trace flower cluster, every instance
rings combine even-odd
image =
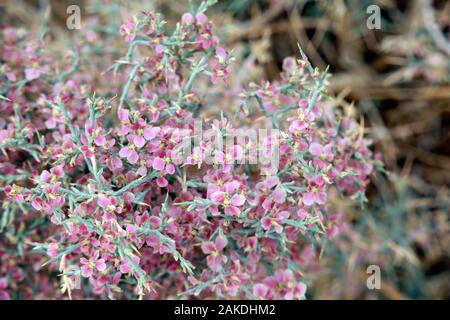
[[[186,13],[170,34],[166,33],[165,22],[159,14],[147,12],[126,21],[119,30],[128,46],[125,57],[116,60],[104,75],[105,79],[94,82],[80,59],[75,59],[72,69],[59,74],[43,44],[27,45],[24,36],[12,28],[2,28],[0,82],[1,86],[0,117],[0,183],[3,190],[2,227],[9,236],[0,238],[0,298],[6,298],[26,285],[24,271],[19,266],[24,259],[37,273],[35,280],[41,285],[43,294],[58,298],[58,286],[71,297],[84,298],[88,295],[109,298],[229,297],[261,299],[304,299],[308,280],[302,271],[304,248],[336,235],[340,229],[332,218],[330,203],[339,197],[354,197],[364,200],[364,192],[377,163],[369,149],[370,142],[363,137],[359,124],[332,105],[325,93],[328,74],[313,70],[307,59],[286,58],[280,82],[251,84],[232,99],[235,107],[224,108],[230,96],[227,84],[234,55],[222,46],[205,12],[207,6],[204,2],[194,13]],[[175,155],[178,145],[187,138],[195,139],[194,122],[200,118],[219,135],[243,127],[275,127],[280,133],[278,139],[266,138],[262,144],[242,143],[216,150],[214,156],[226,161],[213,164],[202,162],[202,148],[209,149],[215,140],[201,144],[187,161],[178,161]],[[267,153],[276,148],[280,156],[278,167],[234,161],[256,147]],[[210,109],[224,109],[220,119],[209,119]],[[54,278],[45,270],[58,270],[62,277]],[[30,286],[24,297],[33,297]],[[31,246],[33,255],[24,254]],[[211,94],[211,86],[219,89]],[[78,277],[81,289],[75,285]]]

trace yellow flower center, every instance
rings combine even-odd
[[[306,118],[306,117],[304,113],[300,113],[298,116],[298,118],[300,121],[304,121]]]
[[[22,191],[22,187],[15,185],[14,185],[11,190],[10,194],[13,196],[14,196],[21,193]]]
[[[288,288],[290,289],[294,289],[296,285],[295,281],[290,281],[288,284]]]
[[[231,203],[231,201],[229,197],[227,197],[229,196],[225,197],[223,204],[225,206],[229,206]]]

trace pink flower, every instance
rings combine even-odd
[[[47,249],[47,254],[51,257],[56,257],[58,255],[59,251],[59,244],[57,243],[51,243]]]
[[[33,207],[35,209],[39,211],[40,210],[42,210],[42,205],[44,201],[43,200],[41,197],[37,197],[32,200],[31,204]]]
[[[323,185],[321,186],[313,182],[312,182],[308,188],[308,192],[303,195],[303,201],[306,206],[311,206],[315,203],[320,204],[325,204],[327,196]]]
[[[219,190],[214,192],[210,195],[210,199],[214,201],[218,205],[223,206],[225,214],[234,216],[238,216],[241,212],[241,208],[244,204],[246,200],[245,196],[236,192],[241,184],[238,181],[234,180],[227,183],[224,186],[225,191],[221,191]],[[210,209],[214,215],[218,214],[216,208],[210,206]]]
[[[228,148],[225,153],[220,150],[216,150],[214,157],[215,163],[218,164],[223,165],[224,171],[229,171],[232,167],[233,164],[238,163],[243,159],[244,155],[244,149],[239,145],[235,145],[233,146]]]
[[[133,265],[126,257],[121,263],[119,269],[122,274],[127,274],[133,271]],[[134,264],[139,265],[140,261],[139,257],[133,256],[131,258]]]
[[[46,197],[51,208],[52,207],[58,207],[63,205],[65,200],[63,196],[61,196],[60,189],[60,182],[46,186],[43,190]]]
[[[139,157],[136,151],[135,152],[135,148],[134,144],[131,143],[130,145],[124,147],[123,146],[119,152],[119,156],[122,158],[127,158],[128,162],[131,164],[136,164],[138,161]]]
[[[9,300],[11,299],[10,294],[9,294],[7,289],[8,287],[8,281],[6,277],[2,277],[1,279],[0,277],[0,300]]]
[[[120,30],[120,34],[125,37],[125,41],[128,42],[129,42],[133,41],[136,35],[135,25],[134,21],[130,19],[131,20],[127,20],[124,24],[121,25]]]
[[[26,69],[25,70],[25,76],[27,80],[31,81],[36,79],[40,77],[41,73],[41,71],[39,69],[35,68],[28,68]]]
[[[207,263],[210,269],[218,273],[222,268],[222,263],[227,263],[227,257],[220,252],[225,248],[228,242],[227,238],[219,234],[216,238],[214,243],[210,241],[206,242],[202,244],[202,249],[205,254],[208,254],[207,259]]]
[[[258,283],[253,286],[253,294],[256,298],[263,299],[264,299],[268,291],[269,290],[267,286],[261,283]]]
[[[192,14],[190,13],[184,13],[181,18],[182,22],[183,23],[187,25],[188,25],[192,24],[195,20]]]
[[[298,114],[296,118],[290,118],[291,123],[288,131],[294,134],[303,133],[309,128],[311,124],[315,119],[316,117],[314,113],[306,110],[306,107],[302,107],[303,100],[302,99],[299,103],[300,107],[301,106],[298,110]]]
[[[100,135],[94,138],[94,143],[98,146],[102,146],[106,143],[106,139],[104,134]]]
[[[88,278],[91,277],[94,271],[97,270],[101,272],[105,271],[107,266],[104,259],[99,259],[100,254],[97,250],[92,257],[88,259],[84,258],[85,257],[80,258],[81,265],[81,275]]]
[[[121,213],[122,211],[122,207],[120,206],[118,201],[116,197],[113,197],[99,196],[97,202],[97,203],[104,211],[105,212],[104,217],[106,221],[110,221],[115,219],[115,213]]]
[[[318,156],[321,160],[332,161],[334,157],[332,150],[333,150],[331,144],[328,144],[324,146],[318,143],[314,142],[310,145],[309,149],[310,153],[314,156]]]
[[[304,283],[296,281],[293,271],[289,269],[282,270],[277,270],[273,276],[269,277],[264,281],[265,285],[269,288],[267,295],[267,299],[285,299],[290,300],[295,299],[299,299],[303,298],[306,291],[306,286]]]
[[[273,229],[279,234],[281,234],[283,230],[281,223],[289,217],[290,213],[286,211],[283,211],[276,213],[274,217],[270,216],[266,216],[261,219],[261,224],[264,230],[265,230],[269,231]]]
[[[23,202],[25,198],[24,197],[24,190],[22,187],[15,185],[11,186],[7,186],[4,188],[5,194],[6,194],[8,198],[12,199],[17,202]]]
[[[196,18],[197,23],[201,24],[202,25],[206,24],[207,22],[207,16],[203,13],[197,13],[195,18]]]
[[[163,159],[159,157],[155,157],[153,160],[152,165],[153,169],[160,171],[165,171],[170,174],[174,174],[175,173],[175,169],[174,165],[170,163],[170,159],[171,158],[167,157],[164,159]]]
[[[262,207],[267,210],[271,209],[273,204],[283,204],[285,201],[287,195],[285,189],[280,186],[277,186],[281,182],[277,176],[270,176],[264,181],[257,184],[256,188],[261,191],[260,202],[262,202]],[[276,188],[272,190],[276,185]]]

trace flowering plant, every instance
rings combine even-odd
[[[365,202],[364,192],[379,160],[369,151],[370,141],[364,138],[362,127],[335,106],[325,92],[328,74],[313,68],[303,53],[301,59],[287,58],[279,81],[232,88],[228,81],[232,75],[234,54],[222,46],[205,12],[210,3],[204,2],[194,13],[185,13],[171,33],[159,13],[145,12],[125,22],[119,31],[128,46],[126,55],[115,62],[95,84],[78,51],[73,54],[72,67],[61,73],[52,62],[52,54],[45,51],[44,41],[29,45],[24,34],[10,27],[3,28],[1,46],[0,158],[1,182],[4,193],[0,243],[0,297],[7,298],[17,291],[29,298],[34,296],[32,288],[21,289],[32,269],[38,273],[33,275],[47,296],[58,297],[57,284],[71,297],[147,298],[192,297],[280,299],[304,299],[308,281],[302,270],[305,252],[325,239],[331,239],[339,233],[339,222],[333,214],[332,200],[350,196]],[[254,137],[249,130],[269,129],[270,135]]]

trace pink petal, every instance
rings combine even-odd
[[[56,127],[56,123],[55,118],[52,117],[50,118],[46,121],[45,122],[46,127],[49,129],[54,129]]]
[[[210,199],[218,203],[222,203],[224,201],[225,197],[226,194],[224,192],[220,191],[215,191],[217,192],[212,193],[210,197]]]
[[[215,240],[215,245],[217,250],[220,251],[224,248],[225,248],[228,243],[228,241],[226,237],[224,236],[218,236]]]
[[[318,192],[316,195],[315,199],[316,199],[315,201],[319,204],[325,204],[327,196],[325,192]]]
[[[305,219],[308,215],[307,211],[301,208],[296,212],[298,218],[303,219]]]
[[[303,201],[305,205],[310,206],[315,203],[315,197],[313,193],[309,192],[305,194],[303,198]]]
[[[166,187],[168,185],[168,181],[163,177],[160,177],[156,179],[157,185],[162,188]]]
[[[94,139],[94,143],[98,146],[103,146],[105,144],[106,140],[104,135],[101,135],[99,136]]]
[[[268,178],[267,179],[265,183],[265,184],[268,189],[270,189],[277,185],[278,184],[280,180],[279,180],[278,176],[272,176]]]
[[[272,196],[275,202],[279,204],[281,204],[285,202],[286,195],[286,191],[282,188],[277,188],[272,194]]]
[[[174,174],[175,172],[175,168],[173,164],[167,164],[165,170],[166,168],[167,173],[170,174]]]
[[[227,207],[226,207],[224,211],[226,213],[224,214],[235,216],[239,216],[241,212],[242,211],[238,208],[234,206],[229,206]]]
[[[152,165],[153,169],[160,171],[164,170],[165,164],[164,160],[162,158],[158,157],[156,157],[153,161]]]
[[[31,205],[32,205],[34,209],[39,210],[43,209],[42,208],[42,207],[41,203],[42,199],[38,197],[38,198],[33,199],[31,203]]]
[[[183,23],[188,24],[190,24],[194,22],[194,18],[192,14],[190,13],[184,13],[181,19]]]
[[[146,176],[147,174],[147,168],[145,167],[141,167],[135,172],[139,175],[142,176]]]
[[[203,243],[201,247],[203,252],[206,254],[210,254],[212,252],[216,250],[215,244],[210,241],[207,242]]]
[[[125,274],[129,273],[132,269],[132,268],[131,264],[126,261],[124,262],[120,265],[120,272],[124,274]]]
[[[6,289],[8,285],[7,278],[5,277],[1,278],[0,279],[0,289]]]
[[[246,200],[244,196],[239,194],[234,194],[231,200],[231,204],[234,206],[242,206],[245,202]]]
[[[277,218],[281,220],[281,221],[286,219],[289,218],[290,214],[288,211],[282,211],[277,214]]]
[[[123,158],[129,157],[127,156],[129,155],[131,150],[126,146],[122,148],[121,149],[119,152],[119,156]]]
[[[134,164],[138,162],[139,157],[136,151],[135,150],[131,150],[127,158],[129,163],[132,164]]]
[[[262,284],[255,284],[253,287],[253,294],[257,297],[264,298],[266,295],[268,291],[268,287],[266,285]]]
[[[241,145],[235,145],[233,149],[233,154],[234,160],[239,160],[243,158],[244,150]]]
[[[222,59],[223,60],[225,60],[227,56],[226,50],[222,47],[217,47],[216,51],[216,55]]]
[[[123,164],[121,159],[116,157],[111,159],[112,165],[114,169],[118,169],[122,168]]]
[[[155,47],[156,52],[159,53],[163,53],[164,49],[164,46],[161,44],[157,44]]]
[[[213,216],[217,216],[221,214],[220,213],[217,206],[215,205],[213,205],[209,207],[209,210]]]
[[[206,15],[202,13],[198,13],[196,16],[196,20],[202,24],[204,24],[207,20],[207,19]]]
[[[145,143],[145,141],[144,137],[136,135],[134,135],[133,138],[133,143],[139,148],[143,147]]]
[[[82,276],[87,278],[91,276],[93,272],[93,271],[89,266],[85,265],[81,267],[81,274]]]
[[[41,173],[40,178],[40,180],[43,182],[49,182],[51,178],[51,175],[49,171],[45,170]]]
[[[238,181],[234,180],[225,184],[225,189],[228,194],[232,194],[233,193],[239,188],[240,184]]]
[[[272,198],[269,197],[267,198],[263,201],[262,206],[265,210],[269,210],[271,208],[272,202],[273,204]]]
[[[307,288],[306,284],[302,283],[304,282],[300,282],[296,285],[295,292],[295,297],[298,299],[302,298],[305,295]]]
[[[121,122],[127,122],[129,119],[129,115],[128,111],[124,109],[120,109],[118,113],[118,117]]]
[[[277,223],[277,224],[274,225],[274,230],[275,228],[276,233],[281,234],[283,230],[282,226]]]
[[[161,225],[162,221],[161,218],[160,218],[156,216],[151,216],[149,219],[149,221],[153,229],[158,229]]]
[[[220,256],[214,257],[211,255],[210,254],[207,258],[207,263],[211,270],[216,271],[214,272],[219,272],[222,268],[221,264],[222,260],[222,259]]]
[[[25,68],[25,73],[26,79],[30,81],[35,79],[39,78],[39,77],[41,73],[38,69],[31,68],[27,68],[26,70]]]
[[[151,140],[155,138],[157,134],[158,130],[155,128],[145,128],[144,131],[144,136],[146,140]]]
[[[104,259],[100,259],[96,261],[96,266],[97,270],[101,271],[101,272],[105,270],[106,268],[106,264]]]
[[[323,146],[320,144],[315,142],[311,144],[309,148],[310,153],[315,156],[320,156],[323,151]]]
[[[261,224],[263,228],[263,229],[268,230],[270,230],[272,225],[272,222],[270,218],[266,216],[261,219]]]
[[[110,205],[110,200],[106,197],[99,197],[97,201],[98,205],[103,208],[105,209],[106,207]]]

